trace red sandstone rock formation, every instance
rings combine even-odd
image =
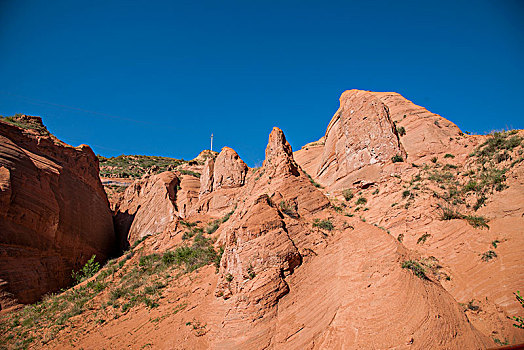
[[[343,94],[340,107],[321,140],[307,145],[294,154],[282,131],[275,127],[269,137],[264,164],[260,169],[247,169],[233,150],[225,148],[215,160],[204,159],[192,165],[202,176],[181,175],[180,190],[174,173],[164,173],[162,178],[152,176],[142,179],[129,188],[129,197],[118,205],[134,217],[136,230],[130,241],[147,233],[160,233],[148,238],[135,249],[135,255],[125,264],[137,264],[142,256],[192,244],[182,237],[187,228],[177,225],[180,218],[201,228],[211,224],[220,225],[216,231],[202,234],[224,251],[218,269],[209,266],[171,280],[162,293],[158,308],[139,307],[121,314],[113,310],[103,312],[126,317],[109,317],[103,325],[98,324],[99,310],[89,310],[45,347],[55,348],[75,339],[75,346],[117,348],[154,346],[159,348],[284,349],[378,348],[419,349],[479,349],[494,346],[493,338],[517,343],[524,341],[524,336],[506,316],[519,315],[520,307],[512,293],[518,289],[524,277],[522,268],[524,193],[524,164],[521,146],[502,156],[494,166],[508,169],[494,175],[504,179],[504,186],[488,191],[477,210],[472,209],[480,195],[462,190],[469,173],[479,171],[479,162],[469,154],[487,137],[465,137],[455,125],[393,93],[375,93],[352,90]],[[464,214],[486,216],[490,227],[474,227],[463,217],[442,221],[442,205],[453,205]],[[403,264],[408,261],[420,262],[425,274],[417,275]],[[489,249],[495,249],[499,257],[489,261],[482,261],[482,253]],[[4,184],[8,173],[0,167],[0,186],[7,194],[10,188]],[[103,304],[109,292],[95,297],[94,305]],[[351,189],[355,197],[347,199],[341,194],[344,189]],[[392,162],[391,157],[401,155],[406,162]],[[462,193],[464,198],[451,198],[452,193]],[[232,216],[222,216],[233,209]]]
[[[125,191],[123,197],[116,206],[115,211],[115,224],[120,237],[124,237],[131,244],[145,236],[162,232],[168,228],[177,218],[178,210],[176,203],[177,195],[177,187],[181,182],[174,172],[167,171],[157,175],[149,175],[132,183]]]
[[[324,149],[319,167],[314,175],[320,179],[322,183],[331,183],[336,180],[366,166],[380,167],[384,162],[390,162],[393,156],[399,155],[405,158],[406,154],[402,148],[387,106],[371,93],[358,90],[352,90],[344,92],[340,99],[340,107],[328,125],[324,139]]]
[[[107,258],[116,246],[112,220],[106,195],[99,179],[97,157],[87,145],[72,147],[63,143],[47,132],[39,117],[22,116],[15,120],[28,128],[18,127],[6,122],[0,122],[0,278],[3,290],[19,302],[28,303],[36,301],[44,294],[68,286],[71,281],[71,271],[83,265],[94,253],[100,261]]]

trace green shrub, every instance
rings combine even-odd
[[[480,191],[480,188],[479,184],[475,181],[473,180],[471,180],[464,186],[463,191],[465,193],[472,192],[470,191],[476,192]]]
[[[93,255],[86,263],[79,272],[75,272],[73,269],[72,273],[72,277],[75,283],[76,284],[77,284],[93,276],[98,272],[100,268],[100,264],[99,263],[95,261],[96,255]]]
[[[154,264],[153,263],[161,259],[162,258],[159,254],[153,253],[155,254],[152,254],[140,257],[139,262],[139,266],[144,267],[150,267]]]
[[[294,202],[288,201],[290,202],[285,201],[281,201],[279,205],[280,208],[283,213],[289,216],[294,218],[298,217],[297,208],[296,204]]]
[[[342,193],[344,197],[344,198],[346,201],[350,201],[354,196],[352,189],[345,189]]]
[[[406,133],[405,127],[401,126],[403,127],[397,127],[396,130],[399,135],[400,136],[404,136]]]
[[[209,223],[205,230],[207,232],[205,233],[211,234],[215,232],[219,227],[220,225],[220,221],[218,220],[212,221],[214,222]]]
[[[438,160],[439,159],[435,156],[431,158],[431,162],[434,163],[436,163]]]
[[[399,162],[403,162],[404,160],[402,156],[403,155],[398,154],[394,156],[391,159],[393,163]]]
[[[402,197],[405,198],[409,197],[411,194],[412,193],[408,190],[404,190],[402,193]]]
[[[186,271],[190,272],[208,264],[216,261],[217,254],[212,245],[211,240],[206,238],[200,233],[195,236],[192,246],[186,246],[178,247],[174,252],[174,262],[180,265],[185,265]]]
[[[367,203],[367,199],[364,197],[359,197],[356,202],[356,205],[365,205]]]
[[[487,262],[494,258],[498,257],[497,256],[496,252],[492,250],[490,250],[488,251],[483,253],[481,257],[481,260],[485,262]]]
[[[402,262],[401,267],[404,268],[410,269],[416,276],[422,279],[428,279],[425,273],[425,270],[420,263],[414,260],[410,260]]]
[[[515,321],[514,322],[513,326],[520,329],[524,329],[524,317],[516,316],[512,316],[511,319]],[[513,294],[515,295],[516,299],[523,308],[524,308],[524,298],[521,296],[520,291],[517,291],[517,292]]]
[[[487,160],[493,160],[495,154],[496,154],[500,151],[511,151],[522,143],[522,138],[511,131],[507,132],[496,132],[490,135],[490,136],[486,141],[476,148],[472,155],[478,157],[478,162],[483,163]]]
[[[315,227],[316,227],[330,231],[333,230],[334,227],[332,223],[329,219],[322,220],[318,219],[315,219],[312,226]]]
[[[455,158],[455,156],[451,154],[448,153],[444,155],[444,158]]]
[[[135,241],[131,247],[131,249],[133,249],[146,239],[152,235],[150,234],[148,234]]]
[[[250,264],[247,270],[248,275],[249,279],[253,279],[256,275],[254,271],[254,269],[252,265]]]

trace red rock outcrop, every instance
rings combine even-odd
[[[213,190],[214,168],[215,162],[214,158],[207,158],[204,164],[203,170],[200,179],[200,192],[199,190],[200,195],[202,195],[210,192]]]
[[[149,175],[132,183],[125,191],[123,197],[116,206],[115,215],[115,224],[119,236],[125,237],[125,241],[132,243],[140,239],[145,236],[162,232],[172,225],[176,218],[178,213],[177,203],[177,187],[181,182],[174,172],[167,171],[156,175]]]
[[[200,194],[198,204],[193,206],[193,213],[206,213],[216,216],[220,216],[231,210],[236,203],[240,188],[244,186],[249,169],[245,163],[234,150],[228,147],[224,147],[214,160],[209,158],[205,162],[202,174],[200,178]]]
[[[386,162],[390,162],[393,156],[399,155],[405,158],[406,154],[401,146],[394,124],[390,117],[389,110],[386,105],[371,93],[358,90],[351,90],[343,93],[340,99],[340,108],[335,114],[328,126],[325,134],[323,151],[318,169],[312,174],[318,178],[322,184],[330,184],[364,167],[379,167]]]
[[[14,121],[25,128],[0,121],[0,278],[4,291],[23,303],[34,302],[47,292],[55,291],[71,283],[71,271],[84,264],[94,253],[100,261],[107,258],[115,247],[115,237],[109,204],[98,174],[98,159],[88,146],[82,145],[76,148],[63,143],[47,132],[39,117],[21,116]]]
[[[248,168],[247,166],[234,150],[228,147],[224,147],[218,155],[214,163],[213,178],[213,189],[216,190],[220,188],[230,188],[239,187],[244,185]]]
[[[389,92],[372,92],[372,94],[388,107],[389,113],[397,128],[403,128],[404,132],[400,139],[402,145],[408,154],[410,161],[416,161],[425,156],[433,156],[442,152],[456,152],[461,153],[463,147],[468,144],[461,136],[464,135],[455,124],[437,114],[431,112],[424,108],[413,103],[397,93]]]

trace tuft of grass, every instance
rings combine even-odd
[[[187,175],[199,178],[201,177],[201,174],[197,172],[191,171],[192,170],[179,169],[180,173],[184,175]]]
[[[489,222],[489,220],[482,216],[478,216],[469,215],[465,216],[464,217],[468,223],[472,226],[476,228],[485,228],[489,229],[489,227],[487,223]]]
[[[498,240],[495,240],[491,242],[491,245],[494,246],[492,247],[496,249],[497,248],[499,243],[502,243]]]
[[[312,225],[314,227],[316,227],[330,231],[334,229],[334,225],[332,223],[329,219],[322,220],[318,219],[315,219]]]
[[[452,154],[448,153],[447,152],[444,156],[444,158],[452,158],[452,159],[456,157]]]
[[[404,190],[402,193],[402,197],[405,198],[406,198],[410,197],[411,193],[409,190]]]
[[[523,138],[518,135],[512,131],[505,132],[493,132],[490,136],[486,141],[476,148],[472,155],[476,156],[478,158],[478,162],[482,163],[488,160],[493,160],[495,155],[502,151],[511,151],[515,148],[521,145]]]
[[[396,130],[399,136],[404,136],[406,133],[405,127],[401,126],[403,127],[397,127]]]
[[[430,234],[426,233],[424,234],[418,238],[417,243],[418,244],[422,244],[426,242],[427,238],[428,238],[432,235]]]
[[[235,206],[235,209],[234,209],[227,213],[220,219],[221,223],[223,223],[227,222],[234,212],[236,208]]]
[[[322,186],[313,179],[309,174],[304,171],[303,171],[304,173],[308,178],[311,183],[312,184],[317,188],[323,188],[323,186]]]

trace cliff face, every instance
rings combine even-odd
[[[4,122],[0,122],[0,224],[0,278],[3,282],[3,291],[22,303],[34,302],[47,292],[55,291],[71,283],[71,270],[76,269],[94,254],[101,260],[110,255],[115,247],[115,238],[111,214],[106,195],[99,179],[97,158],[90,148],[84,145],[74,148],[61,142],[51,135],[38,131],[35,127],[45,130],[39,117],[22,116],[18,119],[27,129]]]

